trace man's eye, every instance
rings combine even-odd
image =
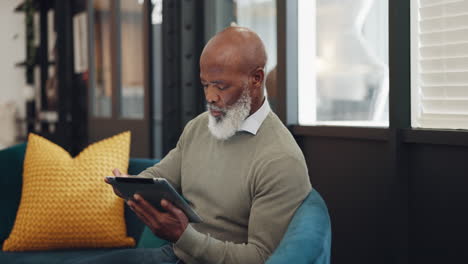
[[[207,89],[208,87],[208,85],[206,84],[202,84],[203,89]]]
[[[222,91],[223,90],[225,90],[229,87],[225,86],[218,86],[217,88]]]

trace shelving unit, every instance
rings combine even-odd
[[[86,0],[26,0],[14,9],[15,12],[24,12],[26,17],[26,60],[16,63],[16,67],[24,67],[27,83],[35,87],[35,100],[27,103],[27,118],[22,121],[26,124],[28,133],[35,133],[45,137],[60,145],[73,154],[77,152],[85,143],[81,139],[86,138],[87,125],[86,116],[87,107],[86,100],[87,82],[86,78],[87,73],[74,73],[73,16],[86,11]],[[80,132],[83,136],[77,136]]]

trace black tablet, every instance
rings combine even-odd
[[[135,193],[140,195],[157,209],[161,211],[165,211],[160,204],[162,199],[165,199],[169,201],[184,212],[188,218],[190,222],[198,223],[202,221],[201,217],[193,210],[187,202],[174,188],[165,178],[148,178],[135,176],[125,177],[108,176],[107,178],[109,183],[113,185],[122,195],[127,200],[132,200]]]

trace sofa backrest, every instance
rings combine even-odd
[[[21,196],[22,180],[23,163],[26,147],[26,142],[0,151],[0,209],[0,246],[3,245],[4,240],[8,237],[13,227],[20,201]]]

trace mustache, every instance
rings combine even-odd
[[[226,109],[218,107],[210,103],[207,103],[207,109],[210,110],[219,111],[225,113],[226,111]]]

